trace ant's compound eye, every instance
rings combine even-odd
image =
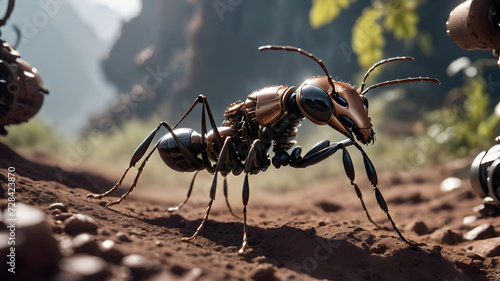
[[[370,108],[369,107],[368,99],[365,98],[363,101],[363,103],[366,109]]]
[[[315,123],[323,123],[325,124],[330,121],[333,114],[333,104],[331,99],[327,92],[320,88],[316,86],[312,85],[304,85],[301,89],[299,93],[299,106],[307,117]]]

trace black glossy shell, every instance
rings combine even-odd
[[[308,85],[306,84],[299,89],[298,96],[298,103],[299,107],[306,117],[316,124],[325,124],[329,122],[333,115],[333,103],[328,93],[319,87],[312,85]]]
[[[174,170],[181,172],[192,172],[198,170],[202,170],[205,168],[200,159],[196,158],[199,161],[193,162],[188,161],[181,152],[175,140],[169,132],[160,139],[158,146],[159,153],[165,164]],[[182,144],[194,155],[198,155],[202,152],[201,141],[201,135],[192,129],[180,128],[173,131],[179,139]]]

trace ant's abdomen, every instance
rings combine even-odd
[[[173,131],[190,155],[187,156],[181,152],[181,150],[171,133],[168,133],[161,138],[158,144],[158,148],[160,156],[167,166],[174,170],[181,172],[191,172],[204,169],[203,161],[198,156],[202,153],[201,135],[192,129],[188,128],[181,128],[173,130]]]

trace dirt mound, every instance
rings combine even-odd
[[[446,192],[440,191],[440,184],[446,177],[458,174],[468,165],[453,165],[437,167],[412,173],[396,173],[380,176],[381,189],[388,203],[391,214],[405,236],[410,239],[428,244],[419,250],[412,249],[398,237],[379,208],[366,182],[359,183],[373,218],[381,228],[375,228],[366,218],[358,199],[346,179],[341,178],[287,193],[255,192],[250,200],[248,217],[249,221],[249,248],[244,256],[237,256],[236,251],[241,246],[242,223],[228,213],[220,193],[209,220],[199,237],[191,242],[183,243],[180,239],[193,233],[200,223],[207,203],[190,202],[176,214],[167,212],[168,207],[175,205],[184,198],[148,199],[137,190],[122,203],[109,209],[103,207],[104,201],[86,199],[87,193],[104,191],[114,184],[104,177],[87,172],[62,170],[59,166],[26,159],[0,143],[0,184],[3,191],[0,207],[3,211],[0,246],[1,280],[355,280],[500,280],[500,219],[496,217],[483,217],[471,209],[483,202],[472,193],[468,181],[463,181],[462,187]],[[9,202],[16,204],[15,229],[11,227]],[[15,194],[8,190],[11,177],[15,177]],[[13,251],[15,273],[8,272]],[[5,243],[12,234],[15,238],[15,246]],[[15,167],[14,175],[9,174],[8,167]]]

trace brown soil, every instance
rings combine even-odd
[[[222,191],[218,196],[209,220],[199,237],[191,242],[180,242],[181,238],[193,234],[200,223],[208,202],[192,201],[175,213],[167,212],[168,207],[177,205],[184,198],[152,198],[144,196],[139,187],[122,203],[109,209],[102,206],[111,199],[86,200],[87,193],[106,191],[115,181],[92,172],[63,170],[43,154],[22,156],[0,143],[0,198],[7,198],[8,167],[15,167],[17,189],[15,199],[35,207],[44,212],[58,246],[52,262],[53,270],[43,275],[35,272],[8,274],[4,256],[0,256],[0,280],[336,280],[500,280],[500,239],[500,217],[484,217],[472,210],[474,206],[482,204],[482,200],[472,193],[469,182],[464,180],[463,187],[447,192],[440,191],[440,184],[447,176],[464,175],[470,159],[409,173],[393,173],[380,176],[381,187],[392,216],[406,237],[412,240],[428,244],[419,250],[412,249],[399,238],[376,203],[366,181],[358,180],[372,217],[382,228],[377,228],[368,221],[354,191],[345,178],[338,178],[298,190],[282,193],[263,191],[252,193],[248,209],[249,235],[249,247],[243,257],[237,255],[242,236],[242,222],[230,215],[224,203]],[[105,240],[115,241],[115,255],[111,257],[100,248],[77,248],[74,240],[80,230],[67,235],[67,219],[54,217],[58,212],[46,209],[52,204],[61,202],[68,207],[69,213],[88,215],[96,220],[97,230],[88,231],[99,246]],[[99,273],[88,276],[68,265],[71,258],[77,255],[96,256],[106,265]],[[475,227],[484,224],[492,225],[480,241],[467,241],[461,237]],[[22,256],[38,249],[30,249],[27,253],[19,252],[22,245],[21,237],[16,237],[17,269],[22,271]],[[477,220],[468,224],[462,223],[465,216],[477,216]],[[130,262],[132,254],[137,254],[138,262]],[[48,262],[49,256],[32,262]],[[241,206],[234,203],[233,209],[240,210]],[[358,179],[364,173],[358,172]]]

